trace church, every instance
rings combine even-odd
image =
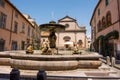
[[[66,16],[58,20],[58,24],[65,25],[65,31],[59,32],[56,33],[57,38],[56,43],[56,47],[60,49],[70,49],[75,45],[76,45],[80,48],[88,48],[88,41],[86,35],[86,27],[84,26],[79,26],[76,19],[70,17],[70,16]],[[47,42],[48,40],[49,33],[44,31],[41,31],[41,42],[42,42],[44,38]]]

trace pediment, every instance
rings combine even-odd
[[[71,22],[77,21],[75,19],[68,16],[65,16],[65,17],[57,21],[62,22],[73,21]]]

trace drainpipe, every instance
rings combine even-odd
[[[9,45],[11,44],[12,36],[12,32],[13,20],[13,16],[14,10],[12,10],[11,22],[10,32],[10,36]]]

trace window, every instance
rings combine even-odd
[[[94,28],[94,36],[97,36],[96,35],[96,27],[94,26],[93,30]],[[94,38],[95,38],[96,37],[94,37]]]
[[[0,39],[0,51],[4,51],[5,41],[4,39]]]
[[[67,36],[66,35],[63,39],[66,41],[70,41],[71,37]]]
[[[30,39],[27,39],[26,43],[26,47],[28,47],[30,43]]]
[[[96,24],[96,18],[94,16],[94,24]]]
[[[25,31],[25,25],[26,24],[22,23],[22,31],[20,32],[24,33]]]
[[[91,30],[92,34],[91,37],[93,40],[94,34],[94,30]]]
[[[32,30],[32,37],[35,37],[34,30]]]
[[[28,25],[28,32],[27,36],[30,36],[30,27]]]
[[[69,24],[65,24],[65,27],[68,28],[69,26]]]
[[[109,0],[105,0],[105,5],[107,6],[109,4]]]
[[[82,40],[78,40],[78,42],[77,43],[81,45],[83,44]]]
[[[25,46],[25,41],[22,41],[21,44],[21,49],[24,50]]]
[[[1,13],[0,14],[0,26],[1,28],[5,28],[6,26],[6,20],[7,16],[5,14]]]
[[[16,21],[14,24],[14,32],[17,33],[18,25],[18,23]]]
[[[98,17],[100,14],[100,9],[98,9]]]
[[[101,22],[100,20],[97,26],[98,26],[98,32],[102,30],[101,23]]]
[[[17,50],[17,41],[12,41],[12,50]]]
[[[4,7],[5,5],[5,4],[4,0],[0,0],[0,6]]]
[[[15,12],[15,17],[18,18],[18,14],[19,13]]]
[[[111,15],[110,11],[108,11],[106,17],[106,21],[107,27],[111,25],[112,24],[111,19]]]
[[[81,48],[82,48],[82,44],[83,44],[82,40],[78,40],[77,45]]]
[[[103,30],[106,26],[106,21],[104,16],[102,19],[102,28]]]

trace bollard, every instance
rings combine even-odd
[[[115,57],[112,57],[111,66],[113,67],[115,64]]]
[[[108,55],[106,61],[107,65],[110,65],[110,57]]]
[[[13,68],[11,72],[10,73],[10,80],[20,80],[20,72],[17,68]]]
[[[37,74],[37,80],[47,80],[46,76],[47,78],[46,73],[44,70],[43,70],[39,70],[39,72]]]

